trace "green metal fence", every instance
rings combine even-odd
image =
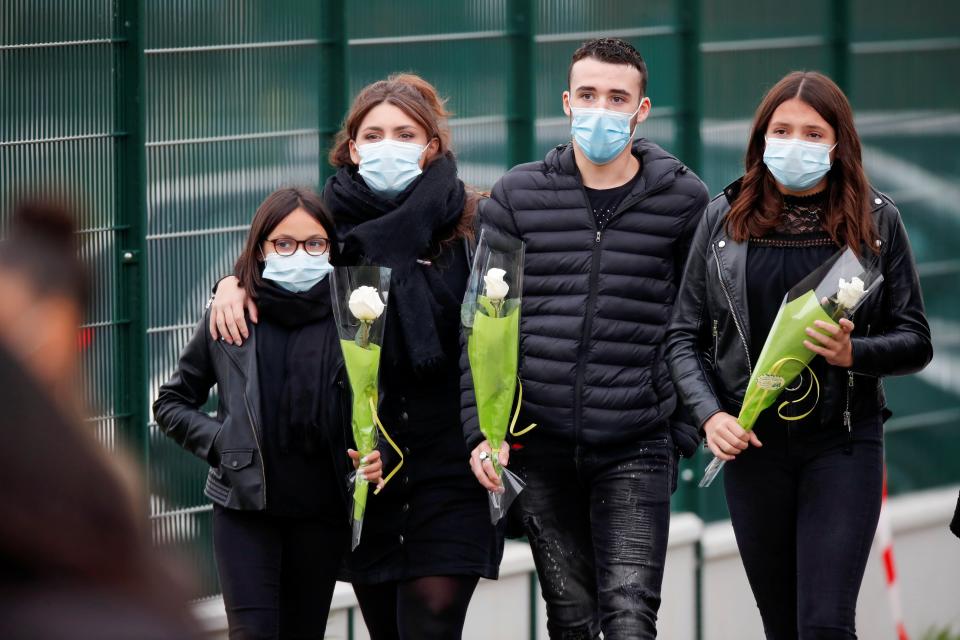
[[[786,72],[799,68],[823,70],[837,79],[853,100],[871,179],[899,203],[918,256],[938,356],[922,375],[889,381],[889,398],[896,417],[888,423],[887,453],[894,493],[960,481],[956,427],[960,417],[960,302],[954,292],[960,268],[956,254],[960,229],[960,88],[951,80],[960,64],[960,9],[947,0],[817,0],[801,3],[737,0],[647,0],[643,2],[563,0],[262,1],[258,0],[10,0],[0,4],[0,203],[5,211],[13,198],[28,188],[54,185],[71,189],[84,209],[80,243],[97,276],[86,329],[85,371],[91,426],[111,448],[125,441],[148,471],[155,540],[188,554],[201,576],[203,595],[218,591],[210,551],[210,511],[201,493],[205,466],[165,440],[150,421],[148,406],[198,321],[212,282],[230,270],[253,212],[263,196],[281,184],[318,184],[328,172],[325,152],[352,95],[367,83],[396,71],[416,71],[450,97],[453,135],[465,181],[486,188],[513,164],[537,158],[569,136],[560,101],[571,52],[585,38],[606,35],[622,36],[637,45],[648,61],[653,114],[640,130],[694,167],[715,193],[738,174],[752,113],[766,88]],[[694,490],[703,459],[685,464],[674,505],[714,520],[726,514],[719,489]]]

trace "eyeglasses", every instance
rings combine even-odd
[[[277,254],[284,257],[292,255],[302,246],[307,254],[313,256],[319,256],[325,254],[329,248],[329,239],[321,237],[314,237],[303,241],[299,241],[288,237],[282,237],[268,240],[264,242],[272,244]]]

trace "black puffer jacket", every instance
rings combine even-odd
[[[737,415],[750,377],[750,353],[759,352],[763,345],[750,344],[748,302],[745,297],[747,243],[736,242],[727,236],[723,221],[739,191],[738,180],[711,202],[696,232],[666,343],[671,372],[683,401],[696,424],[701,428],[708,418],[721,410]],[[875,190],[870,198],[879,235],[880,253],[876,254],[868,247],[862,247],[863,258],[884,275],[882,290],[867,297],[851,319],[856,326],[852,334],[853,366],[848,370],[831,366],[821,387],[820,420],[825,424],[842,419],[849,429],[851,422],[886,411],[881,377],[913,373],[923,368],[932,358],[932,344],[913,255],[900,215],[892,200]]]
[[[526,243],[521,319],[520,374],[523,385],[523,422],[538,422],[538,433],[584,444],[613,444],[666,436],[677,402],[663,355],[663,339],[692,235],[709,199],[704,184],[689,169],[654,143],[642,139],[634,142],[633,152],[642,163],[642,174],[602,232],[598,231],[569,142],[550,151],[544,161],[517,166],[499,180],[481,210],[481,223],[489,232],[521,239]],[[462,394],[465,435],[471,447],[481,440],[466,376]]]

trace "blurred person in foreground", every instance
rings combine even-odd
[[[77,332],[88,293],[87,277],[76,251],[73,216],[65,205],[36,202],[21,205],[14,213],[8,235],[0,244],[0,401],[0,431],[4,444],[0,449],[0,637],[7,639],[112,638],[168,639],[193,637],[181,586],[153,554],[147,534],[146,521],[133,499],[138,492],[130,487],[132,474],[121,474],[120,467],[79,424],[73,390],[77,363]]]

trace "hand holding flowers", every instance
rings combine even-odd
[[[376,485],[378,489],[383,486],[382,473],[383,466],[380,452],[375,450],[362,458],[360,452],[353,449],[348,449],[347,452],[352,461],[354,469],[358,471],[368,483]]]
[[[471,451],[470,462],[471,469],[482,486],[489,491],[499,493],[503,491],[502,481],[493,463],[493,454],[489,441],[485,440]],[[499,465],[505,468],[509,462],[509,448],[506,442],[502,442],[500,447],[498,458]]]
[[[717,458],[725,462],[731,460],[750,445],[761,447],[761,442],[754,431],[743,429],[735,417],[725,412],[720,411],[709,418],[704,425],[704,431],[708,447]]]
[[[819,344],[806,340],[803,345],[815,354],[823,356],[830,365],[848,368],[853,364],[852,344],[850,337],[856,325],[843,315],[851,313],[869,291],[865,287],[865,283],[861,278],[854,276],[848,281],[843,278],[839,279],[837,293],[832,301],[826,298],[821,301],[823,305],[835,304],[834,317],[840,317],[839,326],[819,320],[814,322],[814,326],[806,329],[807,335],[816,340]]]
[[[840,318],[839,326],[818,320],[814,322],[814,326],[806,329],[807,335],[820,344],[816,344],[810,340],[804,340],[803,344],[808,349],[816,354],[823,356],[830,365],[846,368],[852,366],[853,360],[851,334],[855,327],[854,323],[845,318]]]

